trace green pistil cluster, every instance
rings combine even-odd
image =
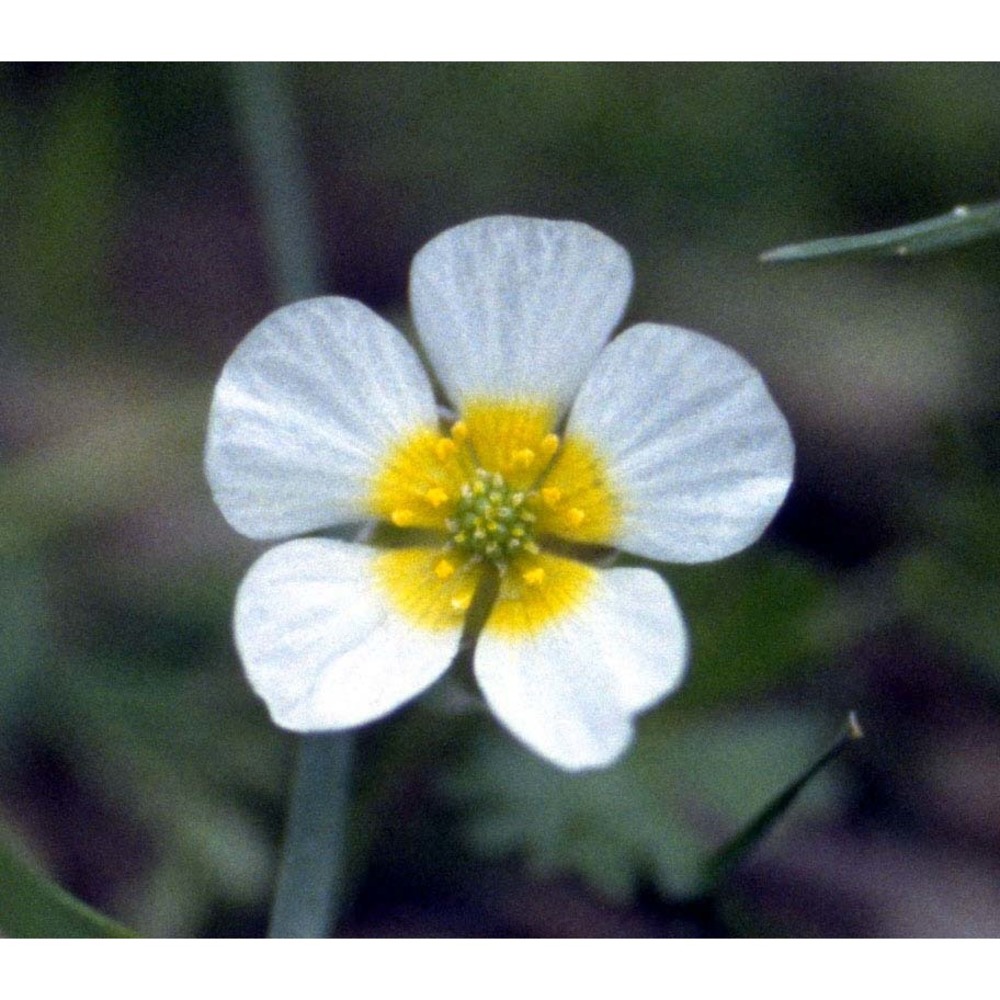
[[[472,482],[463,484],[454,515],[447,522],[451,544],[457,549],[488,560],[501,567],[520,551],[535,554],[540,550],[534,540],[534,525],[536,517],[531,508],[536,498],[536,493],[510,489],[501,474],[478,469]]]

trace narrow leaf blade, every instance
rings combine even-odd
[[[778,795],[741,831],[714,854],[705,865],[702,894],[707,897],[713,894],[723,880],[739,865],[766,836],[781,817],[785,814],[808,784],[851,743],[864,737],[863,732],[856,716],[852,710],[839,737],[832,747]]]
[[[1000,234],[1000,201],[970,206],[960,205],[945,214],[914,223],[866,234],[824,238],[801,243],[785,245],[762,253],[759,259],[766,263],[790,262],[816,259],[830,256],[871,254],[904,256],[944,249]]]
[[[135,937],[134,932],[104,916],[75,898],[23,860],[5,843],[0,840],[0,931],[4,936],[27,938],[120,938]]]

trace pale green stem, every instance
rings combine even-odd
[[[309,192],[307,172],[282,66],[274,64],[233,64],[230,79],[235,120],[252,173],[279,299],[285,302],[321,293],[319,244]],[[338,918],[344,890],[345,846],[353,738],[348,732],[301,736],[292,784],[283,848],[269,928],[270,937],[325,937],[331,932]]]
[[[345,834],[349,803],[349,786],[353,741],[347,733],[324,733],[301,737],[290,800],[283,851],[269,926],[269,937],[326,937],[335,925],[344,894]]]
[[[275,278],[275,289],[282,303],[320,294],[322,290],[320,247],[306,165],[296,125],[295,110],[287,89],[284,66],[270,63],[252,64],[237,63],[231,66],[231,89],[235,122],[251,170],[269,259]]]

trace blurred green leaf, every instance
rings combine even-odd
[[[623,762],[608,770],[576,775],[565,773],[536,758],[493,727],[485,731],[471,756],[447,774],[445,793],[467,811],[466,832],[472,847],[489,858],[520,856],[542,877],[574,875],[614,902],[628,902],[642,883],[651,882],[665,897],[680,898],[696,895],[701,887],[701,873],[710,853],[801,772],[802,762],[815,756],[820,727],[815,720],[784,712],[686,718],[667,707],[642,720],[636,745]],[[830,783],[815,782],[797,811],[799,816],[829,808]]]
[[[0,273],[0,289],[18,324],[36,344],[64,352],[67,334],[71,334],[76,344],[99,333],[106,306],[102,297],[118,187],[119,133],[110,77],[98,74],[83,75],[59,93],[53,103],[21,127],[18,162],[12,173],[12,189],[5,192],[16,210],[5,226],[5,267]]]
[[[21,858],[9,845],[0,839],[0,933],[7,936],[29,938],[114,938],[135,937],[133,932],[82,903]]]
[[[37,680],[52,649],[51,621],[48,590],[42,569],[38,562],[25,559],[11,559],[0,556],[0,748],[18,731],[29,707]]]
[[[905,614],[916,617],[930,633],[985,668],[995,680],[1000,681],[1000,626],[997,613],[1000,608],[1000,547],[996,544],[1000,533],[1000,484],[982,477],[971,468],[943,488],[930,492],[923,500],[921,510],[927,536],[924,544],[901,557],[896,568],[900,604]]]
[[[663,575],[675,592],[690,628],[692,653],[688,676],[678,696],[678,704],[705,706],[727,699],[757,694],[778,683],[801,675],[816,658],[829,651],[840,637],[829,628],[833,587],[812,564],[791,555],[760,550],[703,566],[664,566]]]
[[[847,254],[911,255],[949,248],[1000,234],[1000,201],[970,206],[958,205],[948,213],[915,223],[867,234],[826,238],[778,247],[760,254],[760,261],[767,263],[799,261]]]
[[[239,675],[217,671],[173,672],[153,663],[91,662],[52,675],[49,711],[39,715],[38,725],[52,742],[70,747],[83,771],[153,837],[157,853],[146,884],[134,886],[127,904],[129,921],[155,937],[194,934],[219,901],[241,907],[263,902],[270,887],[274,863],[274,846],[260,822],[259,809],[265,802],[276,811],[283,797],[287,763],[286,744],[268,724]]]

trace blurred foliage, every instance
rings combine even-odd
[[[364,891],[365,851],[433,823],[450,824],[483,858],[521,858],[537,873],[574,876],[607,898],[625,902],[646,886],[673,899],[692,893],[706,858],[816,757],[864,681],[844,667],[857,643],[905,615],[964,666],[1000,680],[997,451],[963,446],[912,495],[929,422],[977,420],[995,438],[999,253],[991,241],[919,260],[816,261],[807,269],[760,268],[759,251],[818,233],[880,231],[931,217],[943,206],[995,198],[1000,66],[867,65],[303,65],[288,69],[313,178],[329,288],[401,317],[411,253],[436,231],[475,215],[508,212],[586,219],[632,251],[638,276],[632,314],[712,331],[759,363],[796,430],[800,481],[770,544],[716,565],[665,568],[690,624],[693,653],[689,679],[676,698],[642,719],[635,751],[611,772],[572,778],[525,755],[488,717],[405,712],[364,742],[355,812],[355,889]],[[0,293],[0,822],[67,888],[146,934],[259,933],[270,891],[291,755],[244,684],[228,636],[233,592],[256,548],[233,536],[213,507],[201,475],[202,434],[211,387],[226,353],[274,302],[256,205],[237,143],[223,67],[187,65],[0,67],[0,218],[5,248]],[[838,813],[845,777],[830,771],[784,819],[776,842]],[[404,852],[399,866],[436,863]]]
[[[4,899],[0,918],[0,930],[5,936],[22,937],[53,937],[68,938],[131,937],[131,933],[125,928],[103,917],[59,889],[0,840],[0,898]]]
[[[964,660],[1000,685],[1000,547],[997,543],[1000,533],[1000,441],[990,425],[982,442],[966,430],[950,434],[940,446],[939,474],[925,492],[913,498],[918,523],[917,544],[900,556],[897,572],[898,601],[901,612],[918,621],[931,637],[953,649]]]
[[[462,805],[472,846],[489,857],[523,856],[541,877],[575,875],[614,903],[631,903],[639,889],[650,883],[667,898],[687,898],[700,892],[710,855],[795,779],[822,749],[823,730],[816,720],[798,713],[774,711],[687,716],[668,707],[657,710],[642,721],[636,745],[623,762],[606,771],[572,776],[549,767],[497,731],[484,732],[473,756],[446,781],[446,791]],[[796,812],[798,819],[820,816],[832,806],[829,784],[816,783]]]
[[[70,748],[95,786],[108,790],[159,847],[149,881],[130,903],[130,918],[148,934],[171,934],[203,923],[217,905],[247,906],[268,892],[273,864],[271,839],[250,805],[279,804],[287,761],[279,741],[269,737],[258,712],[248,712],[249,695],[219,672],[201,671],[180,675],[147,662],[138,669],[134,663],[91,663],[86,674],[64,673],[60,679],[60,718],[50,720],[52,741],[61,739],[54,729],[75,734]]]
[[[111,256],[113,229],[118,209],[121,130],[116,113],[110,79],[95,75],[59,92],[44,116],[16,117],[18,108],[7,103],[1,111],[8,155],[0,163],[4,167],[0,180],[7,195],[1,217],[5,235],[5,264],[0,273],[0,293],[5,298],[4,323],[28,339],[34,351],[57,352],[65,348],[68,321],[79,339],[73,349],[87,348],[86,341],[96,336],[109,315],[107,259]]]
[[[171,397],[136,400],[118,397],[98,419],[68,430],[56,444],[8,461],[0,474],[0,504],[9,513],[0,526],[0,554],[30,551],[47,542],[61,538],[68,529],[83,527],[97,519],[123,515],[165,487],[164,479],[172,477],[200,449],[209,395],[205,387],[183,392],[175,388]]]
[[[790,685],[842,645],[850,628],[835,605],[833,585],[813,565],[788,553],[751,551],[707,566],[672,566],[664,569],[664,577],[676,592],[691,628],[692,668],[676,700],[684,706],[709,706],[734,699],[754,697],[779,685]]]
[[[9,743],[20,730],[25,714],[30,708],[31,695],[37,682],[37,667],[51,656],[52,642],[49,600],[45,578],[35,561],[11,558],[0,558],[0,661],[3,665],[0,675],[0,750],[12,751]]]

